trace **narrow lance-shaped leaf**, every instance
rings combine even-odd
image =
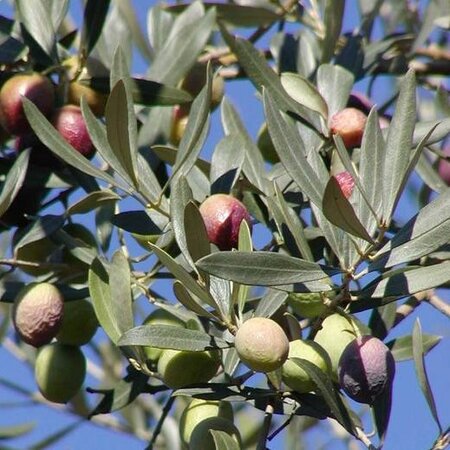
[[[328,268],[324,268],[318,264],[289,256],[276,253],[261,251],[256,252],[222,251],[223,252],[214,253],[203,258],[197,262],[198,267],[207,272],[216,276],[247,285],[251,285],[272,286],[320,280],[326,278],[327,274],[335,274],[340,272],[336,269]]]
[[[374,261],[369,266],[370,271],[377,270],[383,267],[391,267],[395,265],[414,260],[429,254],[449,241],[450,229],[450,190],[443,190],[441,195],[427,205],[415,216],[406,223],[400,230],[374,257]]]
[[[321,44],[322,50],[322,54],[321,61],[327,64],[334,55],[341,30],[345,7],[345,0],[328,0],[325,2],[324,19],[324,25],[325,35],[322,40]]]
[[[201,286],[195,281],[193,277],[166,252],[153,244],[149,243],[149,246],[162,263],[173,275],[177,279],[193,294],[199,298],[200,300],[217,309],[217,305],[211,295]]]
[[[293,358],[289,359],[296,364],[308,374],[316,385],[318,390],[329,407],[335,419],[351,434],[355,435],[355,426],[353,423],[349,413],[344,403],[331,382],[330,378],[314,364],[307,360],[299,358]]]
[[[185,207],[184,212],[184,228],[188,237],[187,242],[189,253],[194,261],[196,261],[204,256],[208,255],[210,252],[210,245],[204,221],[198,207],[193,201],[189,201]]]
[[[80,41],[80,54],[87,56],[90,54],[101,34],[108,10],[110,4],[110,0],[88,0],[85,7],[84,12],[83,24]]]
[[[298,103],[286,93],[282,85],[279,77],[276,73],[267,63],[264,57],[253,45],[250,41],[231,35],[223,25],[219,23],[220,30],[225,41],[233,52],[238,57],[239,62],[258,91],[262,92],[263,88],[270,92],[275,100],[285,112],[291,111],[303,118],[308,124],[317,130],[320,130],[320,122],[318,114],[314,111]]]
[[[22,101],[27,118],[31,126],[41,142],[50,149],[58,156],[66,162],[85,173],[94,177],[99,178],[125,191],[129,191],[108,174],[98,169],[89,162],[85,157],[80,154],[70,145],[64,139],[31,101],[24,97]]]
[[[95,259],[92,264],[89,270],[89,291],[92,299],[95,312],[100,324],[112,342],[116,344],[123,331],[121,328],[112,305],[112,300],[109,285],[109,276],[107,271],[102,263],[99,259]]]
[[[240,136],[242,143],[242,153],[245,153],[245,159],[243,163],[243,171],[250,182],[263,192],[267,193],[270,186],[267,181],[264,165],[264,160],[259,149],[250,136],[237,112],[229,100],[225,97],[222,102],[221,107],[221,114],[224,131],[227,136],[231,135]]]
[[[126,182],[128,186],[132,186],[133,182],[122,163],[117,157],[109,143],[105,126],[93,113],[90,109],[85,98],[83,97],[80,104],[83,116],[91,139],[97,151],[108,165]]]
[[[135,187],[137,187],[139,183],[137,179],[137,146],[136,119],[131,98],[125,87],[123,80],[119,80],[112,90],[108,98],[105,112],[107,139],[116,157],[124,168],[128,177],[132,180]]]
[[[443,430],[438,415],[435,402],[429,381],[425,365],[424,356],[423,341],[421,325],[419,319],[416,319],[413,330],[412,339],[414,360],[417,377],[422,391],[428,404],[431,413],[438,427],[441,434]]]
[[[214,26],[216,17],[214,9],[211,9],[202,17],[178,29],[176,33],[170,36],[157,54],[149,69],[148,77],[156,81],[163,82],[169,85],[175,85],[195,62],[198,56],[205,46],[210,36]],[[193,8],[198,9],[199,2],[194,2],[183,14],[189,15]],[[181,15],[177,20],[183,19]]]
[[[66,213],[68,215],[85,214],[95,209],[105,202],[115,202],[121,199],[121,197],[111,190],[105,189],[106,190],[95,191],[90,193],[67,208]]]
[[[415,75],[413,70],[409,70],[402,80],[399,94],[394,115],[390,124],[386,144],[386,154],[384,167],[383,171],[384,175],[384,182],[382,187],[384,199],[383,210],[383,220],[388,224],[390,222],[397,199],[399,195],[399,191],[404,181],[409,161],[410,161],[412,140],[416,115],[416,108]]]
[[[197,314],[197,315],[210,318],[215,319],[215,316],[208,311],[192,297],[188,290],[184,286],[182,283],[176,280],[173,285],[174,294],[180,303],[187,309]]]
[[[336,178],[332,176],[328,182],[324,192],[322,207],[323,213],[328,220],[335,225],[347,232],[353,235],[361,238],[371,243],[373,240],[356,215],[352,206],[343,193],[341,188]]]
[[[23,184],[27,172],[30,154],[30,150],[25,150],[19,154],[13,165],[9,170],[4,181],[0,196],[0,218],[10,206]]]
[[[209,431],[212,435],[214,443],[216,450],[239,450],[241,447],[237,440],[232,437],[229,433],[220,430],[210,429]]]
[[[249,226],[246,220],[242,220],[240,226],[239,230],[238,243],[238,250],[242,252],[253,252],[253,245],[251,231]],[[244,310],[245,304],[247,300],[250,290],[249,286],[238,284],[233,284],[233,294],[237,289],[237,301],[239,314]]]
[[[395,271],[392,275],[388,274],[384,275],[380,279],[376,279],[363,289],[361,293],[361,298],[398,297],[406,296],[412,294],[437,287],[450,281],[450,261],[445,261],[441,263],[412,269],[402,269]]]
[[[386,343],[386,345],[390,350],[396,362],[400,362],[413,359],[414,358],[413,351],[412,335],[407,335],[392,340]],[[432,335],[426,334],[422,334],[423,351],[425,355],[435,347],[442,340],[442,336]]]
[[[264,102],[264,107],[270,135],[274,144],[281,161],[286,170],[300,188],[317,206],[321,206],[323,183],[319,180],[309,164],[304,149],[304,145],[298,132],[294,124],[291,119],[281,112],[274,101],[270,92],[264,90],[263,94]]]
[[[181,328],[168,325],[163,325],[155,324],[150,327],[144,325],[133,328],[124,333],[120,338],[118,342],[118,346],[150,346],[160,348],[188,351],[202,351],[220,348],[226,348],[230,346],[226,341],[220,338],[211,336],[203,331]]]

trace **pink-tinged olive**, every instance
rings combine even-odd
[[[230,250],[237,247],[240,227],[242,221],[246,220],[250,228],[252,227],[250,214],[244,204],[232,196],[227,194],[214,194],[206,199],[201,205],[199,209],[206,227],[209,240],[213,243],[221,250]]]
[[[438,164],[438,172],[441,178],[446,184],[450,186],[450,162],[446,160],[442,159],[441,159]],[[443,149],[443,153],[447,156],[450,156],[450,145]]]
[[[14,326],[17,332],[23,341],[35,347],[39,347],[49,343],[57,334],[62,324],[64,309],[64,302],[63,297],[58,288],[49,283],[31,283],[20,291],[14,302],[12,313]]]
[[[57,130],[65,140],[81,154],[87,158],[91,158],[95,152],[95,148],[92,142],[83,117],[80,108],[74,105],[66,105],[56,110],[52,118],[52,123]]]
[[[23,106],[22,97],[26,97],[46,116],[50,116],[54,108],[55,94],[53,85],[49,78],[37,73],[21,73],[11,77],[5,82],[0,90],[0,122],[4,129],[11,134],[18,135],[30,132],[31,128],[24,111]]]
[[[35,364],[35,378],[41,394],[49,401],[57,403],[66,403],[72,399],[82,387],[86,373],[86,360],[83,353],[78,346],[74,346],[57,343],[44,346],[38,353]]]
[[[339,383],[348,396],[357,402],[370,404],[392,384],[395,373],[395,362],[392,354],[387,346],[379,339],[369,335],[358,337],[348,344],[340,358],[338,371]]]
[[[330,130],[332,134],[339,135],[342,139],[346,148],[350,149],[355,147],[359,147],[361,144],[367,117],[363,112],[355,108],[345,108],[333,115],[330,120]]]
[[[289,341],[281,326],[271,319],[260,317],[255,317],[244,322],[239,328],[235,337],[235,347],[241,361],[254,371],[263,372],[271,372],[281,367],[288,357],[289,347]]]
[[[334,175],[335,178],[339,185],[344,196],[348,199],[352,194],[354,187],[355,183],[353,178],[351,174],[347,171],[343,171]]]

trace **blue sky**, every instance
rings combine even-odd
[[[429,448],[438,432],[417,382],[412,362],[404,362],[397,365],[391,421],[385,446],[385,450],[412,449],[424,449]],[[450,374],[449,354],[450,356],[449,323],[448,319],[438,313],[430,306],[426,304],[394,330],[390,338],[411,333],[415,318],[419,316],[424,333],[443,335],[444,339],[426,358],[427,369],[436,400],[438,410],[444,427],[450,423],[450,392],[448,385]],[[11,447],[24,449],[41,438],[75,421],[74,417],[45,406],[28,405],[26,398],[0,386],[0,427],[31,421],[37,422],[36,430],[24,438],[17,439]],[[145,448],[142,441],[88,423],[84,423],[50,449],[72,449],[89,448],[114,450],[126,448],[130,450]],[[226,94],[245,119],[250,133],[255,137],[263,119],[262,107],[254,93],[254,89],[248,81],[239,81],[226,84]],[[0,378],[11,380],[35,392],[36,388],[31,370],[12,356],[6,348],[0,346]],[[324,421],[314,432],[308,433],[306,439],[307,449],[317,449],[330,438],[329,425]],[[213,114],[212,127],[203,156],[208,158],[215,145],[222,137],[219,112]],[[414,212],[414,206],[405,195],[399,207],[399,214],[402,220],[409,218]],[[273,450],[284,448],[284,434],[282,433],[267,446]],[[133,62],[134,71],[141,74],[145,69],[142,59],[137,53]],[[356,19],[355,11],[349,11],[343,30],[350,30]],[[264,239],[262,229],[256,227],[255,240],[257,247]],[[383,81],[377,87],[376,100],[384,100]],[[338,440],[326,447],[332,450],[346,449]],[[73,15],[79,21],[79,2],[74,2]],[[98,386],[96,380],[90,376],[85,384],[94,387]],[[355,87],[361,90],[366,89],[367,81],[362,81]],[[139,14],[139,19],[144,30],[146,18],[144,14]],[[0,2],[0,14],[8,9],[5,2]],[[132,3],[140,6],[141,12],[143,2],[136,0]],[[100,331],[96,337],[100,341],[105,337]],[[11,403],[23,403],[22,407],[12,407]],[[364,421],[371,430],[367,413]],[[356,411],[361,411],[361,405],[354,405]],[[362,314],[360,318],[367,319],[367,314]],[[147,8],[150,3],[145,1]]]

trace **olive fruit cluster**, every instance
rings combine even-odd
[[[18,334],[23,341],[39,349],[35,364],[35,378],[40,391],[47,400],[58,403],[65,403],[72,399],[82,386],[86,372],[86,361],[80,346],[86,344],[93,338],[98,326],[96,315],[91,303],[84,299],[65,302],[59,289],[50,283],[32,283],[20,291],[14,302],[12,312],[14,326]]]

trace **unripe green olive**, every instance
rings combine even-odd
[[[40,391],[47,400],[57,403],[65,403],[72,399],[82,386],[86,372],[86,361],[82,352],[79,347],[66,345],[57,343],[44,346],[38,353],[35,364],[35,377]]]
[[[362,326],[356,319],[351,316],[343,315],[336,313],[325,318],[321,326],[314,338],[314,341],[321,345],[328,354],[331,360],[332,374],[333,378],[337,381],[337,375],[339,360],[345,348],[356,336],[357,332],[362,330]]]
[[[271,319],[260,317],[256,317],[248,320],[241,325],[238,330],[235,337],[235,347],[239,357],[247,366],[253,370],[260,372],[270,372],[275,370],[282,366],[288,356],[289,346],[289,342],[287,337],[281,326]]]
[[[64,344],[81,346],[86,344],[92,339],[96,332],[98,327],[98,321],[92,303],[85,299],[64,302],[64,315],[61,327],[56,337],[59,342]]]
[[[49,283],[31,283],[20,291],[14,302],[12,313],[14,326],[23,341],[35,347],[39,347],[48,343],[55,337],[61,326],[63,318],[64,304],[63,296],[57,287]]]
[[[282,380],[286,385],[297,392],[302,393],[310,392],[317,387],[307,372],[305,371],[293,361],[290,360],[293,358],[299,358],[307,360],[316,366],[326,374],[330,375],[331,363],[330,358],[322,347],[314,341],[309,341],[298,339],[289,343],[289,354],[288,358],[282,367]]]
[[[197,399],[193,399],[186,407],[181,415],[179,423],[180,437],[182,443],[186,446],[188,445],[194,428],[201,422],[206,419],[212,417],[223,417],[231,421],[234,419],[233,409],[230,403],[225,401],[217,401]]]
[[[157,324],[160,325],[167,325],[177,327],[185,328],[186,324],[180,319],[169,312],[163,309],[156,309],[147,316],[142,325],[147,325],[149,326]],[[144,351],[148,359],[152,361],[157,361],[162,353],[163,349],[157,348],[158,347],[145,346]]]
[[[200,383],[207,383],[216,373],[221,364],[220,351],[184,351],[165,349],[162,353],[158,361],[158,372],[162,377],[165,384],[172,389],[176,389],[190,385]]]
[[[189,450],[216,450],[216,446],[212,435],[209,431],[213,430],[222,431],[226,433],[234,439],[238,445],[240,450],[242,447],[240,432],[231,420],[221,417],[211,417],[200,422],[193,430],[189,444]]]
[[[323,313],[326,309],[326,305],[324,303],[323,298],[321,293],[290,293],[287,300],[287,304],[291,307],[294,312],[300,316],[306,318],[313,318],[317,317]]]

